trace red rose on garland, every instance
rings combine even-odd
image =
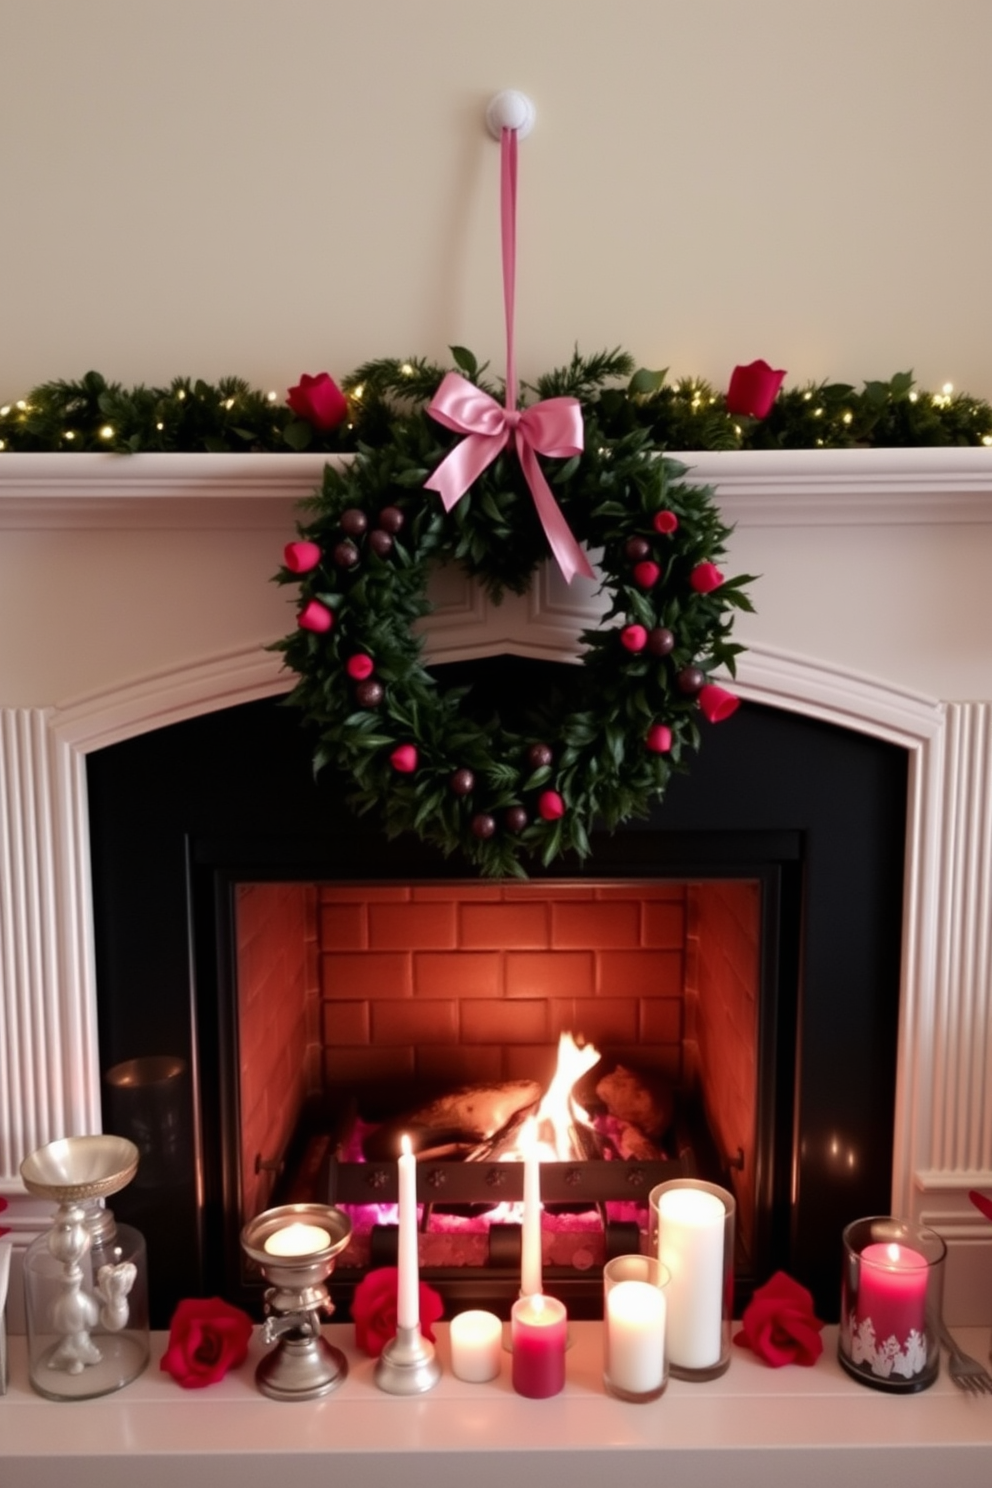
[[[715,684],[707,684],[702,687],[698,696],[699,705],[704,715],[710,723],[718,723],[730,717],[739,707],[739,698],[725,689]]]
[[[185,1388],[203,1388],[222,1379],[229,1369],[243,1364],[246,1356],[254,1325],[247,1314],[218,1297],[201,1299],[185,1299],[178,1304],[172,1319],[168,1345],[159,1365]]]
[[[299,384],[289,389],[287,395],[287,404],[296,416],[307,421],[320,431],[325,432],[335,428],[343,422],[348,412],[348,405],[345,396],[325,371],[314,377],[303,373]]]
[[[766,418],[770,412],[777,394],[786,374],[784,370],[773,370],[766,361],[760,359],[750,364],[736,366],[733,371],[726,396],[726,406],[728,413],[760,419]]]
[[[385,1346],[397,1333],[398,1271],[397,1267],[379,1267],[367,1273],[355,1289],[352,1306],[356,1345],[374,1358],[378,1358]],[[419,1285],[420,1334],[434,1342],[433,1324],[441,1318],[443,1311],[443,1301],[436,1291],[422,1282]]]
[[[822,1353],[823,1345],[821,1335],[824,1323],[815,1317],[812,1295],[806,1288],[783,1272],[777,1272],[766,1284],[756,1290],[742,1317],[742,1331],[735,1335],[735,1343],[751,1349],[771,1367],[780,1367],[791,1362],[811,1367]]]

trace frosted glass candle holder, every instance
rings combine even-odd
[[[729,1368],[732,1330],[735,1200],[728,1191],[712,1183],[689,1178],[671,1180],[652,1188],[649,1198],[650,1228],[650,1249],[671,1276],[667,1288],[666,1349],[670,1374],[680,1379],[700,1381],[716,1378]]]
[[[637,1254],[614,1257],[604,1265],[604,1384],[608,1393],[626,1401],[644,1403],[658,1398],[667,1386],[668,1370],[665,1344],[668,1272],[655,1257]]]
[[[942,1310],[945,1243],[935,1231],[910,1221],[887,1217],[872,1217],[854,1221],[844,1229],[841,1317],[838,1346],[838,1361],[851,1376],[871,1388],[897,1393],[914,1393],[929,1387],[938,1376],[940,1353],[938,1326]]]

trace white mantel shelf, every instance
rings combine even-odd
[[[403,1399],[383,1395],[373,1384],[373,1362],[354,1353],[351,1326],[330,1326],[328,1336],[349,1356],[350,1374],[340,1388],[322,1401],[288,1404],[269,1401],[253,1385],[253,1364],[263,1350],[256,1332],[249,1363],[204,1391],[182,1391],[158,1366],[165,1335],[155,1335],[151,1365],[142,1377],[120,1393],[89,1402],[52,1403],[34,1394],[27,1383],[24,1339],[13,1339],[11,1390],[0,1402],[0,1480],[5,1488],[178,1488],[217,1488],[218,1484],[265,1488],[280,1480],[293,1488],[386,1488],[533,1488],[600,1488],[613,1480],[675,1488],[836,1488],[839,1483],[962,1488],[987,1488],[992,1479],[992,1396],[968,1396],[953,1386],[943,1366],[936,1384],[918,1395],[892,1396],[860,1386],[836,1362],[836,1329],[827,1329],[824,1355],[813,1368],[770,1369],[739,1347],[724,1378],[702,1385],[672,1380],[663,1398],[645,1407],[616,1402],[602,1391],[601,1324],[575,1323],[564,1392],[549,1401],[523,1400],[512,1392],[508,1361],[499,1380],[485,1385],[462,1384],[449,1373],[446,1325],[439,1327],[440,1384],[426,1396]],[[989,1341],[988,1329],[960,1329],[956,1335],[969,1351],[984,1358]]]

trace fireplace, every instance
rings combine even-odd
[[[949,1243],[947,1310],[951,1323],[992,1320],[992,1241],[967,1201],[967,1189],[992,1187],[992,1127],[987,1052],[992,1034],[992,981],[986,937],[992,903],[992,660],[985,639],[984,587],[992,546],[992,460],[988,451],[963,449],[691,456],[696,478],[715,482],[726,518],[734,524],[733,567],[759,573],[758,614],[740,621],[742,715],[712,734],[689,782],[702,785],[708,759],[716,772],[706,802],[723,804],[719,754],[749,716],[823,726],[892,748],[905,767],[905,863],[897,875],[902,910],[898,949],[883,958],[898,982],[896,1026],[885,1029],[890,1089],[878,1092],[870,1153],[884,1207],[937,1226]],[[315,485],[321,462],[308,457],[60,456],[5,456],[0,464],[0,600],[11,645],[0,663],[0,971],[5,1027],[0,1046],[0,1186],[17,1256],[44,1223],[43,1207],[25,1195],[16,1174],[22,1155],[54,1137],[100,1127],[108,1068],[128,1061],[130,1050],[97,1031],[98,994],[91,900],[87,760],[108,746],[277,697],[287,685],[265,643],[286,629],[285,601],[267,582],[293,521],[294,503]],[[430,645],[441,660],[510,651],[534,657],[568,656],[589,613],[587,601],[543,577],[525,601],[496,613],[474,592],[449,595],[437,613]],[[170,970],[191,978],[157,936],[145,952],[143,984],[152,995]],[[203,1077],[169,1038],[148,1045],[179,1060],[166,1078],[180,1085]],[[836,1212],[807,1215],[788,1206],[792,1226],[836,1234]],[[199,1222],[177,1213],[174,1252],[200,1248]],[[193,865],[193,886],[231,866],[224,840],[210,839],[222,856]],[[611,859],[612,839],[593,856],[596,876],[644,873]],[[374,879],[384,871],[359,835],[353,878]],[[226,761],[229,774],[246,779],[263,768],[264,750],[247,763],[236,749]],[[834,936],[838,995],[858,1003],[845,981],[844,941]],[[845,1059],[841,1068],[855,1106],[872,1096]],[[200,1166],[188,1180],[214,1194],[225,1180]],[[834,1003],[827,1033],[842,1026],[850,1007]],[[834,1095],[800,1083],[800,1101]],[[240,860],[246,883],[258,864]],[[387,871],[407,881],[402,860]]]
[[[315,1159],[293,1154],[281,1187],[270,1178],[286,1161],[306,1102],[326,1108],[356,1095],[367,1116],[400,1117],[446,1086],[525,1079],[547,1085],[559,1032],[583,1034],[614,1064],[663,1077],[678,1097],[682,1130],[664,1156],[736,1191],[741,1214],[740,1294],[779,1266],[805,1277],[828,1317],[836,1311],[837,1237],[845,1220],[886,1208],[891,1181],[906,803],[906,753],[892,745],[754,704],[708,734],[698,760],[649,819],[597,841],[591,862],[567,877],[540,875],[527,884],[487,884],[413,840],[386,841],[375,822],[348,815],[341,781],[311,778],[308,731],[278,700],[222,710],[89,755],[100,1046],[104,1072],[142,1057],[171,1057],[191,1071],[175,1123],[188,1133],[188,1154],[177,1154],[176,1181],[137,1183],[117,1201],[122,1214],[161,1242],[152,1267],[165,1311],[174,1295],[237,1291],[242,1279],[239,1227],[267,1201],[328,1195],[285,1186]],[[454,1296],[506,1308],[518,1282],[511,1266],[461,1269],[442,1238],[437,1280]],[[599,1301],[592,1275],[559,1264],[554,1278],[575,1312]],[[119,1088],[104,1078],[104,1123],[115,1130],[129,1119]],[[343,1256],[334,1278],[344,1305],[357,1273]],[[582,1247],[583,1267],[602,1262],[610,1231]],[[662,1170],[628,1159],[628,1174],[648,1189]],[[519,663],[518,672],[541,685],[549,664]],[[239,1001],[261,1017],[239,1017]]]

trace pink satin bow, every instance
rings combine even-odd
[[[501,219],[504,295],[507,345],[506,407],[501,407],[493,398],[456,372],[447,373],[428,407],[429,414],[448,429],[465,436],[424,483],[426,488],[438,492],[448,512],[508,443],[511,436],[549,545],[567,582],[578,572],[591,579],[594,571],[567,524],[540,467],[536,454],[564,459],[581,453],[585,444],[579,400],[568,397],[550,398],[519,411],[516,406],[516,383],[514,337],[517,143],[516,131],[503,128],[501,142]]]
[[[447,373],[427,410],[433,418],[449,429],[465,436],[440,464],[425,484],[428,489],[438,492],[448,512],[512,438],[548,542],[567,582],[578,572],[593,578],[588,560],[572,534],[540,468],[536,454],[565,459],[583,451],[583,431],[580,405],[575,398],[562,397],[545,400],[521,411],[502,407],[490,396],[456,372]]]

